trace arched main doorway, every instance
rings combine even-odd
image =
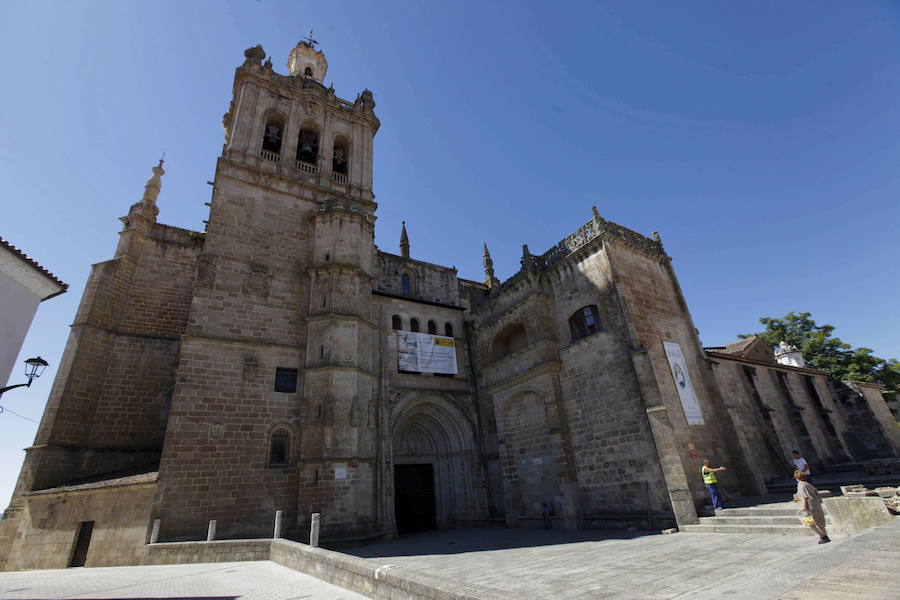
[[[480,486],[476,485],[477,457],[472,425],[469,420],[451,399],[441,396],[413,393],[398,403],[392,419],[392,450],[394,515],[398,534],[402,534],[431,529],[452,527],[461,522],[478,520],[482,503],[479,498]]]

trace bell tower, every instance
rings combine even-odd
[[[235,75],[231,104],[224,118],[225,143],[217,165],[203,252],[199,259],[186,335],[183,339],[160,476],[169,492],[157,494],[154,511],[162,523],[161,540],[190,535],[210,519],[217,519],[221,537],[251,537],[270,534],[275,509],[283,511],[286,535],[300,535],[313,511],[322,513],[323,530],[335,536],[366,536],[375,531],[371,496],[374,452],[375,339],[371,305],[374,276],[374,226],[376,205],[372,188],[373,137],[380,126],[372,93],[366,89],[351,102],[337,97],[333,88],[323,83],[329,65],[310,34],[289,52],[288,74],[277,74],[261,45],[247,49]],[[209,483],[187,497],[171,490],[188,489],[199,479]],[[187,502],[196,508],[190,511],[180,510]]]

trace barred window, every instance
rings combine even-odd
[[[298,370],[296,369],[278,367],[276,370],[274,391],[285,393],[295,393],[297,390],[297,380]]]
[[[577,341],[601,330],[601,326],[598,311],[596,305],[590,305],[581,308],[572,315],[569,319],[570,330],[573,342]]]

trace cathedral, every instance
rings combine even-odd
[[[660,236],[647,236],[606,220],[593,208],[558,244],[538,254],[523,246],[520,270],[506,281],[497,280],[485,245],[483,282],[461,279],[454,268],[417,260],[404,225],[397,255],[383,251],[374,244],[373,140],[380,126],[373,94],[366,89],[349,102],[324,85],[328,62],[310,39],[290,50],[287,75],[276,72],[260,45],[247,50],[235,76],[205,232],[178,228],[158,222],[164,163],[154,166],[141,198],[128,209],[113,258],[93,265],[36,438],[27,453],[13,497],[0,522],[0,570],[138,564],[148,541],[205,540],[209,520],[216,520],[218,539],[271,537],[276,510],[283,516],[281,536],[302,540],[309,533],[311,513],[321,513],[321,544],[337,548],[432,529],[484,526],[581,528],[622,527],[662,528],[693,523],[710,509],[700,472],[703,457],[728,466],[719,483],[729,496],[765,494],[767,481],[789,474],[791,450],[799,449],[816,470],[842,462],[898,455],[900,434],[876,384],[834,382],[825,372],[807,368],[789,347],[779,355],[756,337],[718,348],[703,348]]]

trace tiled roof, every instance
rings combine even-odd
[[[53,494],[65,492],[82,491],[109,488],[130,486],[157,482],[158,477],[158,471],[134,475],[75,485],[66,485],[48,489],[33,491],[24,495],[31,496]]]
[[[62,287],[61,291],[46,298],[44,300],[67,291],[68,285],[62,281],[49,271],[16,247],[0,237],[0,247],[5,248],[15,256],[34,269],[58,285]]]

